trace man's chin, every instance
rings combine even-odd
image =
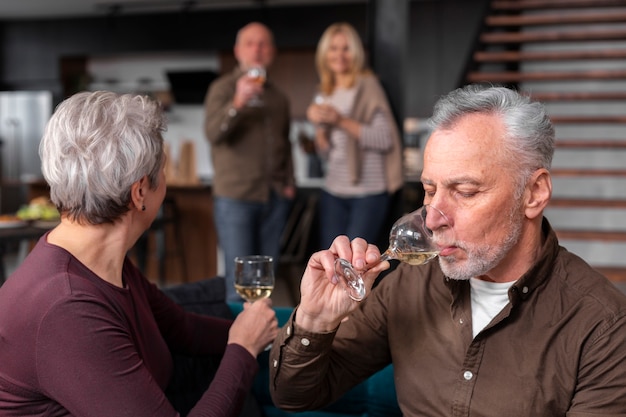
[[[438,258],[440,267],[446,277],[456,280],[469,280],[473,275],[467,273],[458,260],[452,256],[439,256]]]

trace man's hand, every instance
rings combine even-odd
[[[357,270],[365,270],[368,266],[375,265],[372,269],[367,271],[363,276],[366,287],[366,293],[369,293],[377,274],[390,267],[388,262],[378,263],[380,256],[380,252],[376,246],[356,237],[351,243],[346,236],[338,236],[329,249],[315,253],[309,260],[301,282],[301,299],[296,316],[296,324],[300,327],[309,331],[318,332],[329,332],[337,328],[341,322],[352,310],[356,309],[359,303],[351,299],[345,291],[345,283],[335,275],[335,260],[340,257],[351,262]]]
[[[245,106],[251,99],[260,95],[263,91],[263,85],[255,81],[251,78],[245,74],[237,80],[235,94],[233,100],[233,107],[238,110]]]

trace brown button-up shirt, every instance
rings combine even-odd
[[[216,196],[256,202],[266,202],[272,189],[282,196],[285,187],[295,185],[291,143],[289,137],[290,125],[290,111],[288,99],[271,81],[266,82],[263,93],[260,98],[264,104],[254,107],[248,105],[237,111],[231,106],[236,87],[236,82],[242,73],[238,68],[211,83],[205,101],[205,134],[211,145],[211,157],[214,170],[213,191]]]
[[[336,333],[314,334],[295,327],[293,318],[285,325],[275,341],[270,360],[272,398],[278,406],[290,410],[314,408],[333,400],[357,383],[389,363],[393,363],[399,404],[405,416],[581,417],[600,416],[626,416],[626,298],[613,284],[589,267],[585,262],[558,245],[557,237],[544,219],[545,244],[537,263],[509,289],[509,304],[476,337],[472,338],[472,320],[469,282],[447,280],[436,262],[416,267],[403,264],[385,278]]]

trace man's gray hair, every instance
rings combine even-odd
[[[514,171],[519,173],[518,184],[522,191],[526,181],[534,171],[540,168],[550,169],[554,152],[555,142],[555,135],[553,126],[543,105],[511,89],[497,86],[468,85],[457,89],[444,96],[435,104],[433,115],[430,120],[431,128],[435,130],[452,128],[455,123],[463,116],[474,113],[492,114],[500,116],[506,130],[506,135],[503,139],[505,157],[511,162],[510,166]]]

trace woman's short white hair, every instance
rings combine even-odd
[[[162,133],[165,129],[165,119],[159,103],[149,97],[131,94],[120,94],[104,91],[78,93],[62,102],[56,109],[46,127],[39,149],[42,165],[42,173],[50,188],[51,200],[63,214],[74,220],[91,224],[111,223],[129,210],[131,185],[146,175],[151,188],[156,189],[164,159]]]

